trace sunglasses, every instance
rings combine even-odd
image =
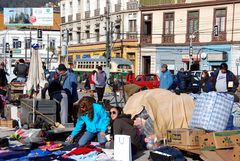
[[[113,111],[109,113],[111,114],[109,115],[114,114],[115,116],[116,112],[117,111]]]

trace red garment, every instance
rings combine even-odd
[[[95,84],[94,79],[94,74],[92,72],[89,76],[89,83],[91,84]]]
[[[126,82],[129,83],[133,83],[136,79],[135,78],[135,74],[133,73],[131,74],[127,74],[126,77]]]
[[[93,151],[96,151],[100,153],[102,152],[102,149],[98,148],[94,147],[96,146],[89,145],[88,146],[76,148],[71,151],[70,152],[63,155],[62,157],[66,158],[67,157],[72,155],[76,155],[87,154]]]

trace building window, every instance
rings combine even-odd
[[[198,31],[199,23],[199,11],[189,11],[188,14],[188,32],[189,34],[193,34],[193,33]]]
[[[81,32],[77,32],[77,39],[78,43],[81,43]]]
[[[150,14],[145,14],[147,15],[143,15],[142,18],[142,28],[141,33],[144,33],[141,36],[141,43],[151,43],[152,41],[152,15]]]
[[[173,35],[174,33],[174,13],[165,13],[164,16],[164,35]]]
[[[144,15],[144,24],[143,29],[144,27],[143,32],[144,30],[144,35],[151,35],[152,33],[152,15]]]
[[[219,30],[219,32],[225,32],[226,18],[226,9],[218,9],[216,10],[215,11],[215,25],[217,25]]]
[[[70,6],[69,11],[71,15],[73,12],[73,7],[72,0],[69,4]]]
[[[96,41],[98,42],[100,39],[100,34],[99,29],[95,29],[96,35]]]
[[[51,40],[50,41],[50,49],[55,49],[55,40],[53,39]]]
[[[62,4],[62,15],[65,16],[65,4]]]
[[[96,5],[96,9],[100,9],[100,0],[97,0]]]
[[[72,32],[69,32],[69,41],[72,41],[73,39]]]
[[[85,31],[86,35],[86,38],[89,39],[90,38],[90,34],[89,30],[87,30]]]
[[[120,53],[116,53],[116,58],[121,58],[121,54]]]
[[[189,43],[190,37],[191,37],[193,42],[195,42],[199,40],[199,31],[198,33],[199,27],[199,11],[190,11],[188,12],[187,27],[187,40]],[[192,38],[190,35],[193,35]]]
[[[90,11],[90,0],[87,0],[86,7],[86,11]]]
[[[136,30],[136,20],[129,20],[129,32],[136,32],[137,28]]]
[[[81,0],[78,0],[78,11],[80,14],[81,8]]]
[[[214,21],[213,30],[217,25],[218,31],[218,35],[216,35],[214,29],[213,32],[213,41],[225,41],[226,39],[226,8],[221,8],[223,9],[215,9],[214,16]]]
[[[163,43],[173,43],[174,41],[174,13],[164,13],[164,26],[163,33],[163,37],[162,39]]]
[[[21,48],[21,41],[18,41],[18,39],[13,39],[13,48]]]

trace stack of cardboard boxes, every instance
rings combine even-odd
[[[227,131],[219,132],[212,132],[208,133],[203,130],[195,129],[173,129],[167,131],[167,135],[168,145],[176,147],[180,149],[189,150],[198,150],[201,158],[205,161],[240,161],[240,130]]]

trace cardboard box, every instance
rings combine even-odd
[[[205,134],[200,136],[199,143],[200,141],[200,148],[203,150],[210,150],[221,149],[232,148],[234,147],[236,143],[240,142],[240,131],[238,130],[233,130],[233,131],[215,132]]]
[[[205,161],[231,161],[231,159],[230,159],[232,155],[232,150],[218,150],[214,151],[202,151],[201,156],[200,154],[200,158],[204,160]]]
[[[169,145],[173,145],[190,146],[195,146],[199,147],[199,136],[205,134],[205,130],[195,129],[179,128],[181,129],[176,129],[168,130],[167,133],[167,140],[169,144]]]
[[[240,161],[240,143],[237,143],[233,150],[232,157],[232,161]]]
[[[13,128],[13,120],[0,120],[0,126],[2,127],[6,127]]]

